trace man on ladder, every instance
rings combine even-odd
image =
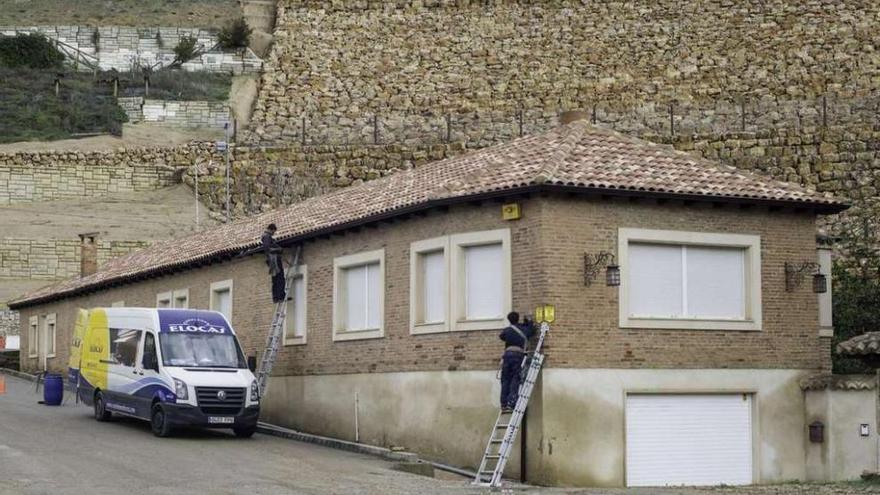
[[[269,268],[269,273],[271,277],[271,283],[273,303],[283,302],[286,297],[285,277],[282,259],[283,248],[273,239],[278,227],[273,223],[269,223],[261,238],[262,245],[266,256],[266,262]]]
[[[499,337],[506,345],[501,361],[501,387],[500,406],[503,412],[511,412],[516,405],[521,380],[524,357],[528,350],[528,342],[534,335],[536,330],[534,324],[526,317],[521,325],[519,312],[510,312],[507,317],[509,326],[502,330]]]
[[[528,356],[527,351],[528,340],[536,333],[535,325],[527,319],[521,325],[519,322],[519,314],[515,312],[508,314],[508,320],[511,325],[503,330],[499,338],[507,344],[502,360],[502,376],[501,409],[489,436],[488,442],[475,477],[474,483],[482,486],[497,487],[501,486],[502,477],[527,408],[533,390],[544,362],[543,343],[550,329],[550,325],[555,319],[555,308],[551,305],[536,307],[536,321],[540,321],[540,332],[533,352]]]

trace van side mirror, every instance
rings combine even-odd
[[[248,356],[247,359],[247,364],[248,368],[251,372],[255,372],[256,371],[257,363],[256,356]]]

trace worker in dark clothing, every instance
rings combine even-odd
[[[523,359],[528,348],[528,342],[535,333],[535,326],[527,317],[521,325],[519,312],[510,312],[507,317],[510,325],[500,332],[499,338],[505,342],[506,347],[502,357],[501,378],[501,392],[500,401],[502,410],[506,412],[512,411],[516,404],[520,385]]]
[[[273,223],[268,225],[261,238],[262,245],[266,256],[266,262],[269,268],[269,273],[271,277],[271,283],[273,302],[276,303],[285,301],[285,278],[282,260],[282,248],[273,237],[277,230],[277,226]]]

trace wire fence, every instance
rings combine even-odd
[[[633,135],[671,136],[755,132],[786,129],[794,130],[827,128],[835,125],[859,123],[877,123],[880,112],[880,90],[858,97],[843,97],[830,94],[808,99],[788,100],[770,97],[758,98],[720,99],[709,102],[645,102],[629,105],[618,105],[611,102],[583,103],[574,108],[587,112],[592,123]],[[546,130],[558,124],[560,109],[509,109],[494,111],[447,113],[427,109],[418,113],[408,112],[383,112],[370,115],[349,116],[342,113],[327,115],[291,115],[284,118],[275,117],[275,122],[261,133],[249,133],[245,142],[280,145],[288,144],[314,145],[367,144],[422,144],[466,142],[474,146],[483,146]]]

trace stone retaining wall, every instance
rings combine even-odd
[[[80,272],[80,263],[81,241],[77,239],[49,239],[43,240],[8,238],[0,238],[0,279],[25,279],[50,281],[78,276]],[[112,258],[123,255],[147,246],[150,242],[135,240],[99,240],[97,249],[98,265],[102,265]]]
[[[130,122],[134,123],[141,122],[178,127],[195,128],[211,128],[222,129],[230,121],[229,102],[193,101],[172,101],[148,99],[141,97],[118,98],[118,102],[128,116]]]
[[[875,34],[880,17],[880,3],[864,0],[844,2],[770,0],[736,2],[709,0],[682,2],[672,0],[620,2],[485,0],[352,0],[286,0],[279,9],[275,41],[267,60],[252,122],[253,139],[260,142],[301,142],[302,117],[313,122],[313,142],[363,142],[365,122],[377,115],[385,122],[398,121],[400,116],[424,115],[426,129],[443,128],[442,117],[479,115],[465,134],[470,141],[495,132],[498,112],[509,127],[520,110],[555,116],[560,110],[597,107],[612,114],[599,122],[615,122],[620,130],[647,128],[657,132],[669,122],[670,104],[681,133],[742,131],[740,113],[747,113],[746,132],[792,124],[801,118],[814,122],[823,97],[852,100],[851,109],[880,86],[880,57]],[[320,141],[321,125],[344,135],[332,141]]]
[[[193,144],[172,148],[130,148],[113,151],[87,152],[59,151],[0,153],[0,205],[7,204],[64,199],[78,199],[130,191],[147,191],[169,186],[180,182],[178,168],[192,165],[199,156],[211,156],[212,144]]]
[[[97,64],[101,69],[125,71],[144,66],[158,68],[170,65],[176,59],[173,50],[182,37],[195,37],[203,52],[200,56],[181,65],[184,70],[235,73],[256,73],[261,70],[262,62],[249,48],[242,53],[224,52],[216,48],[217,42],[216,32],[212,30],[193,28],[161,27],[146,28],[122,26],[103,26],[99,27],[85,26],[0,26],[0,35],[14,35],[18,33],[38,32],[67,46],[60,47],[64,52],[71,49],[79,52],[87,59]]]
[[[7,310],[0,310],[0,336],[19,335],[20,331],[19,314],[17,311]]]

